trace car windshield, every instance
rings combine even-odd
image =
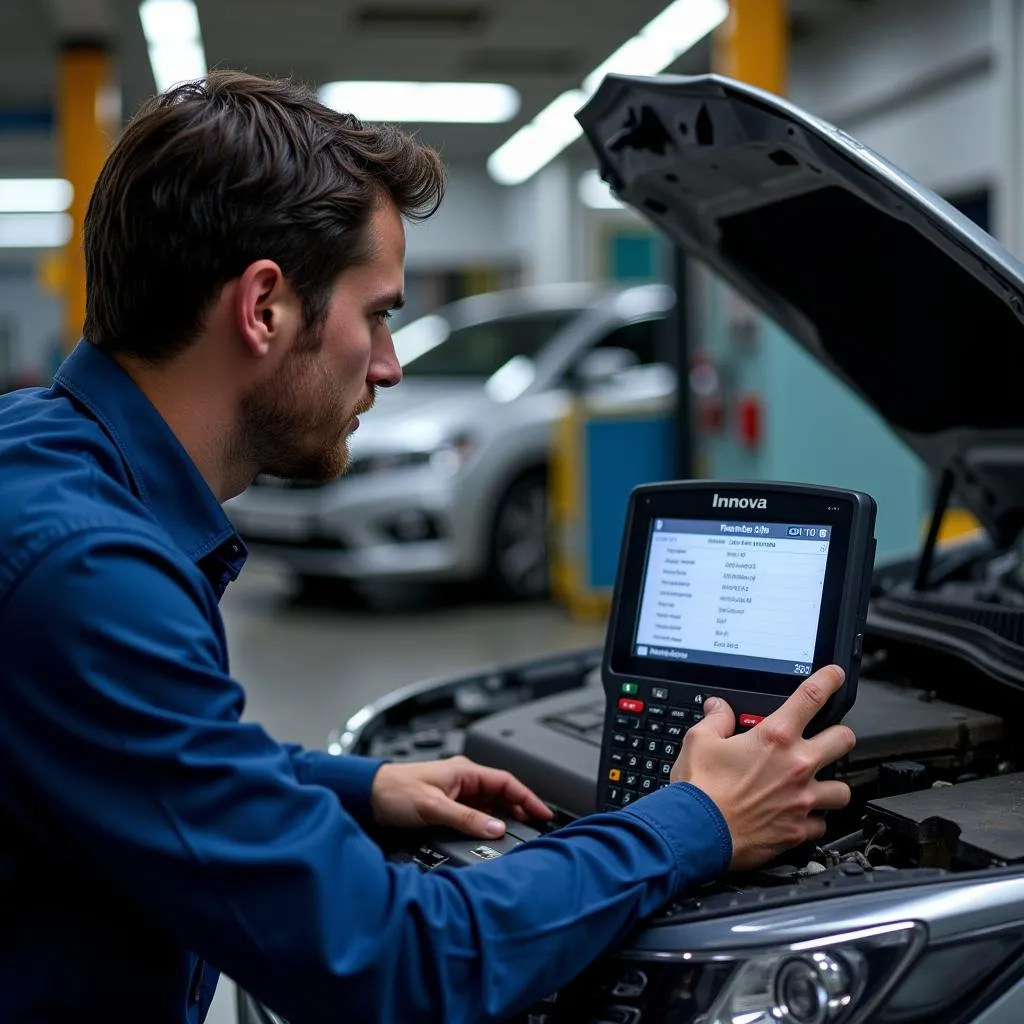
[[[423,317],[396,331],[394,337],[395,348],[405,376],[427,376],[477,378],[488,379],[513,361],[532,360],[560,329],[578,314],[579,310],[549,310],[541,312],[508,316],[452,329],[446,319],[436,314]]]

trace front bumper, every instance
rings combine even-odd
[[[485,534],[470,483],[464,477],[441,478],[426,466],[365,477],[345,478],[317,488],[257,484],[225,504],[225,510],[252,552],[283,563],[296,573],[356,580],[385,579],[453,580],[470,578],[482,570],[486,554]]]

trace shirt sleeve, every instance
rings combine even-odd
[[[420,873],[414,866],[391,864],[330,791],[302,783],[290,754],[257,725],[238,721],[241,689],[221,668],[218,643],[198,580],[153,540],[110,533],[73,538],[37,564],[0,612],[4,657],[0,681],[0,759],[36,808],[26,827],[97,872],[158,918],[181,941],[294,1024],[344,1019],[374,1022],[487,1022],[503,1019],[568,981],[625,932],[677,893],[724,871],[731,854],[725,823],[708,798],[687,786],[671,786],[613,814],[594,815],[477,868]]]
[[[321,785],[331,790],[340,799],[347,810],[360,821],[365,822],[371,819],[370,795],[376,772],[384,761],[360,756],[334,756],[322,751],[311,751],[294,744],[284,744],[299,783]]]

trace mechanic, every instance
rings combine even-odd
[[[749,868],[824,830],[819,810],[842,808],[851,797],[845,783],[815,780],[815,771],[851,751],[854,734],[840,725],[805,741],[804,726],[841,682],[840,669],[824,669],[804,682],[783,708],[752,731],[734,736],[734,713],[720,700],[687,736],[669,786],[617,812],[593,815],[472,870],[420,872],[385,861],[372,830],[443,824],[483,838],[503,831],[493,813],[547,819],[552,812],[517,779],[459,758],[403,766],[309,751],[277,742],[258,725],[241,719],[244,693],[231,676],[218,600],[242,567],[245,550],[220,505],[262,473],[327,481],[345,470],[348,436],[376,395],[402,378],[386,320],[403,299],[404,222],[432,215],[444,194],[444,172],[437,155],[404,133],[330,111],[295,83],[220,71],[151,100],[130,122],[102,169],[85,218],[87,309],[82,339],[46,389],[22,389],[0,403],[0,1021],[202,1021],[221,971],[291,1021],[488,1021],[501,1019],[566,983],[628,929],[674,896],[732,869]]]

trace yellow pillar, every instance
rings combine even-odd
[[[112,126],[106,123],[105,113],[110,93],[110,54],[103,44],[68,44],[59,56],[58,115],[61,173],[73,186],[73,196],[71,208],[72,232],[64,254],[63,278],[65,302],[64,335],[65,346],[69,351],[80,338],[85,314],[85,270],[82,246],[82,227],[90,195],[108,151]]]
[[[786,0],[731,0],[729,16],[715,34],[713,56],[716,72],[757,87],[777,95],[785,95],[788,61],[788,14]]]

